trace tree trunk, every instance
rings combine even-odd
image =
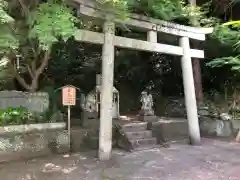
[[[29,92],[36,92],[38,88],[38,80],[39,82],[38,78],[36,78],[32,80],[30,87]]]
[[[43,58],[41,59],[41,63],[39,67],[36,70],[36,62],[37,60],[31,63],[31,65],[28,64],[27,66],[28,72],[31,78],[31,82],[29,85],[26,81],[17,70],[14,66],[13,62],[11,61],[9,62],[9,66],[11,71],[21,86],[29,92],[36,92],[38,88],[40,75],[42,74],[44,70],[48,65],[49,58],[50,52],[51,51],[45,51],[44,54]]]
[[[196,99],[198,103],[199,103],[203,102],[204,98],[203,90],[202,85],[202,81],[201,68],[199,59],[195,58],[193,58],[192,61],[193,71],[194,81],[195,89]],[[191,5],[195,6],[196,4],[196,0],[188,0]],[[196,25],[197,23],[195,18],[193,17],[191,20],[193,25]],[[194,48],[198,49],[198,43],[196,42],[193,43]]]
[[[201,71],[200,60],[196,58],[193,58],[192,61],[193,69],[194,81],[195,89],[196,99],[198,103],[199,103],[203,102],[204,98],[202,83],[202,76]]]

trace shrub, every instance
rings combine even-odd
[[[27,109],[27,108],[20,106],[21,107],[12,108],[14,107],[9,107],[5,109],[0,110],[0,125],[13,125],[28,124],[40,122],[42,122],[42,116],[41,114],[32,112]]]

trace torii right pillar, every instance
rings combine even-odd
[[[185,104],[187,112],[188,125],[189,131],[190,140],[190,144],[195,145],[199,145],[201,141],[199,126],[198,116],[196,98],[195,91],[193,74],[191,56],[190,51],[190,47],[189,38],[187,37],[181,37],[180,41],[180,45],[183,49],[183,55],[181,59],[182,72],[183,78],[184,89],[185,99]]]

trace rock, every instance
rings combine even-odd
[[[228,121],[232,119],[232,116],[227,113],[221,113],[220,116],[221,120],[226,121]]]
[[[184,99],[172,99],[172,100],[170,99],[168,103],[166,105],[165,112],[165,116],[176,117],[186,117],[186,111]]]
[[[231,112],[240,112],[240,105],[235,105],[237,106],[232,107]]]
[[[207,106],[199,105],[198,110],[198,115],[201,116],[209,116],[210,115],[209,108]]]
[[[201,116],[209,116],[210,114],[208,110],[200,110],[202,109],[198,110],[198,115]]]
[[[51,163],[47,163],[46,165],[45,163],[44,169],[43,167],[42,172],[47,173],[57,172],[61,171],[61,169],[62,167]]]
[[[231,136],[233,132],[232,125],[230,121],[226,121],[218,120],[216,122],[216,127],[217,125],[216,130],[217,136],[222,137],[226,137]]]
[[[203,118],[202,119],[200,122],[200,130],[202,135],[211,136],[224,137],[228,137],[232,135],[233,133],[233,126],[231,121],[227,121],[219,119]]]

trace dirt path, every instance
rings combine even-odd
[[[204,139],[202,145],[194,147],[192,146],[181,144],[173,144],[169,149],[164,148],[141,151],[131,153],[127,153],[118,151],[114,151],[113,160],[106,162],[99,162],[97,158],[93,158],[93,154],[74,154],[70,156],[57,156],[45,158],[41,158],[24,162],[16,162],[0,165],[0,179],[3,180],[240,180],[240,144],[233,143],[216,140]]]

